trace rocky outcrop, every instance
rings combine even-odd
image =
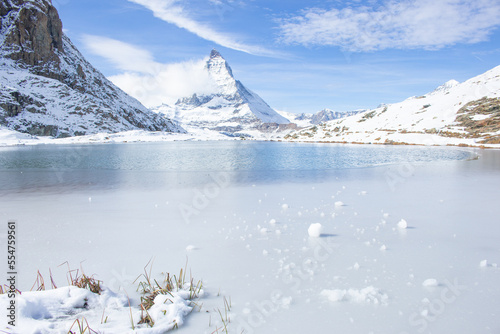
[[[500,142],[500,121],[500,98],[485,98],[469,102],[457,112],[456,122],[459,126],[464,128],[470,138],[483,138],[479,143],[488,144],[499,144]]]
[[[50,0],[3,0],[0,4],[0,124],[15,130],[32,134],[62,137],[105,132],[114,132],[139,129],[154,131],[166,131],[183,132],[182,128],[164,116],[153,113],[114,85],[90,64],[85,59],[63,32],[62,23],[56,10]]]
[[[59,79],[58,71],[60,61],[58,53],[64,53],[62,23],[55,8],[50,1],[45,0],[35,1],[9,0],[2,2],[1,8],[2,24],[9,27],[5,34],[2,48],[6,56],[14,60],[19,61],[25,65],[32,67],[32,73],[43,75],[50,77]]]

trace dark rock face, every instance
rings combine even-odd
[[[13,22],[4,42],[8,51],[7,56],[14,60],[19,60],[28,65],[43,68],[45,63],[52,62],[59,63],[59,58],[56,53],[56,51],[64,53],[62,37],[63,37],[62,27],[62,23],[56,10],[49,1],[43,0],[36,2],[32,2],[28,5],[22,6],[26,1],[18,0],[2,2],[2,24],[5,18],[13,20],[8,15],[17,13],[17,19]]]
[[[37,135],[47,135],[61,137],[107,132],[114,132],[141,129],[153,131],[166,131],[183,132],[182,128],[165,117],[153,113],[138,102],[126,94],[109,81],[86,60],[62,31],[63,26],[57,11],[50,0],[3,0],[0,4],[0,124],[5,125],[12,129]]]

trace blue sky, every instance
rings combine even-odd
[[[52,0],[62,19],[66,33],[91,63],[126,91],[150,107],[162,103],[173,103],[177,98],[202,90],[206,83],[201,71],[204,60],[213,48],[218,49],[232,67],[235,77],[266,100],[273,108],[291,112],[315,112],[325,108],[342,111],[375,107],[381,103],[393,103],[414,95],[422,95],[451,79],[463,81],[500,65],[500,2],[496,0],[411,0],[399,1],[377,0],[328,1],[301,0]]]

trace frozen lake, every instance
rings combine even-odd
[[[63,146],[56,145],[0,148],[0,221],[4,222],[0,233],[5,233],[7,221],[14,218],[18,223],[19,289],[30,290],[39,269],[48,283],[49,267],[58,286],[66,285],[67,266],[58,266],[67,260],[73,269],[82,266],[87,274],[94,274],[115,292],[124,289],[137,301],[134,282],[150,259],[154,257],[153,276],[165,272],[178,272],[188,259],[193,278],[203,279],[206,294],[201,312],[193,312],[179,331],[183,333],[213,333],[220,323],[216,308],[224,309],[223,296],[231,299],[229,333],[392,333],[500,333],[500,268],[500,207],[498,203],[500,184],[500,152],[440,147],[378,146],[244,142],[173,142],[169,143]],[[93,329],[101,329],[102,309],[97,315],[85,314]],[[309,237],[308,228],[313,223],[322,224],[321,237]],[[110,322],[109,326],[127,326],[126,316],[124,323]]]

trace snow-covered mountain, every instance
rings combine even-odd
[[[449,81],[428,94],[409,98],[403,102],[387,105],[349,117],[328,122],[319,126],[312,127],[287,135],[288,140],[369,143],[445,145],[471,145],[475,146],[500,144],[500,66],[462,83],[453,80]]]
[[[115,132],[139,129],[158,131],[184,132],[176,123],[160,115],[153,113],[136,100],[125,93],[109,81],[86,60],[62,31],[62,24],[57,12],[50,0],[2,0],[0,7],[1,26],[0,31],[0,124],[11,129],[36,135],[62,137],[108,132]]]
[[[173,107],[165,104],[153,109],[153,110],[177,121],[182,125],[207,128],[213,130],[235,135],[243,131],[259,129],[266,131],[270,129],[277,129],[281,125],[290,124],[289,120],[279,114],[274,110],[258,95],[245,87],[242,83],[234,78],[231,68],[227,62],[218,51],[213,49],[204,68],[209,74],[214,90],[212,94],[195,94],[189,97],[179,99]]]
[[[361,110],[340,112],[329,109],[324,109],[320,111],[312,114],[308,113],[295,114],[293,113],[280,111],[279,113],[284,117],[290,120],[290,122],[297,124],[300,127],[307,127],[320,124],[329,121],[347,117],[366,111],[367,110]]]

